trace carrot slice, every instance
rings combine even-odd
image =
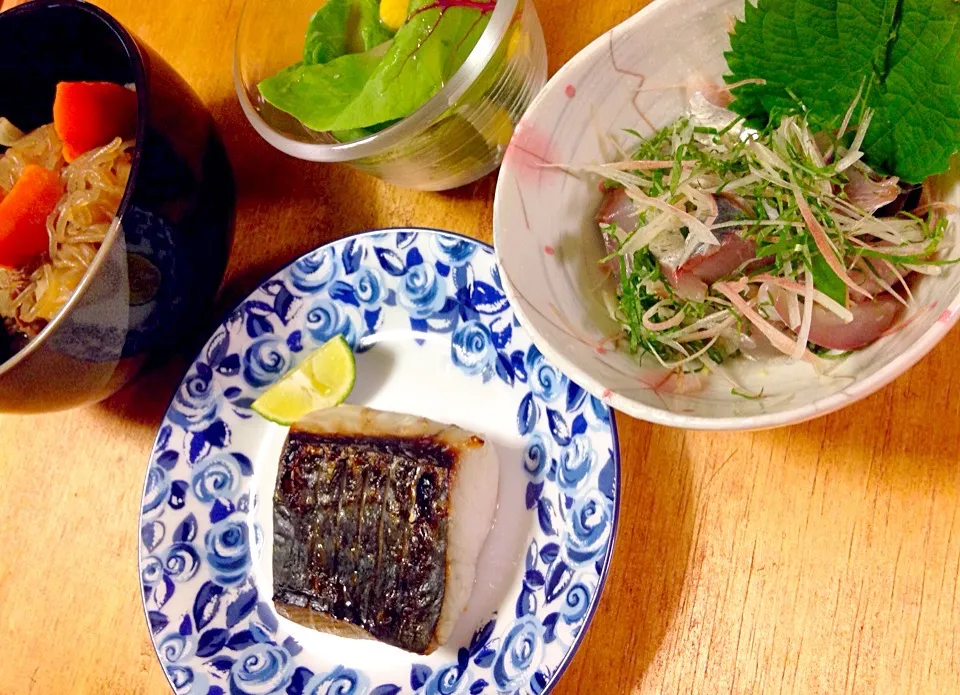
[[[118,137],[129,139],[135,135],[137,123],[137,96],[135,92],[115,83],[103,82],[62,82],[57,85],[53,111],[55,129],[63,144],[63,155],[67,162],[71,162],[84,153],[107,144]]]
[[[49,243],[46,222],[65,190],[58,174],[33,164],[27,165],[13,187],[0,203],[0,266],[17,267],[25,264],[48,249]]]

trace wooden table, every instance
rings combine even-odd
[[[855,407],[801,426],[756,434],[711,434],[675,431],[619,417],[623,458],[622,513],[617,548],[605,594],[582,647],[555,691],[559,695],[579,693],[960,693],[960,524],[960,331],[954,331],[928,358],[897,382]],[[168,688],[149,641],[140,603],[136,557],[139,501],[148,452],[166,404],[187,363],[182,356],[101,405],[56,415],[33,417],[0,416],[0,693],[167,693]],[[222,305],[232,304],[268,274],[304,251],[356,230],[405,224],[447,227],[490,241],[494,176],[449,195],[401,191],[340,167],[307,164],[285,157],[265,144],[246,123],[234,94],[231,69],[233,36],[241,0],[102,0],[102,5],[162,54],[194,86],[214,114],[237,174],[239,193],[236,238]],[[549,48],[551,72],[600,33],[639,10],[644,0],[537,0]]]

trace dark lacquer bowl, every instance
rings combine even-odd
[[[0,365],[0,412],[37,412],[63,409],[107,398],[132,379],[150,357],[166,355],[186,338],[210,309],[223,277],[232,229],[234,194],[232,174],[210,116],[195,93],[165,62],[103,11],[86,3],[63,0],[37,0],[0,14],[0,113],[26,131],[50,122],[56,82],[84,80],[135,84],[138,95],[139,121],[131,174],[114,225],[82,281],[65,307],[32,342]]]

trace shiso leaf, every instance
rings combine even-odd
[[[863,147],[868,165],[913,184],[947,170],[951,155],[960,150],[960,4],[954,0],[758,0],[758,4],[746,3],[744,19],[736,23],[726,58],[731,73],[725,77],[729,85],[749,79],[763,79],[765,84],[747,84],[734,88],[731,108],[756,126],[777,123],[784,114],[805,110],[813,125],[836,129],[858,94],[862,94],[861,107],[874,109],[875,115]]]

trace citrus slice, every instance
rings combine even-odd
[[[356,371],[354,356],[350,347],[343,337],[338,335],[315,350],[295,369],[287,374],[252,404],[252,409],[265,418],[281,425],[290,425],[310,412],[339,405],[348,397],[355,383]]]

